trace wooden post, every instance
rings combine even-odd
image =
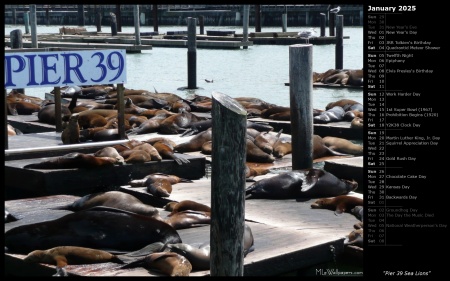
[[[23,43],[22,30],[20,29],[15,29],[10,32],[10,44],[11,49],[22,49],[23,47]]]
[[[343,15],[338,15],[337,18],[336,35],[335,56],[335,69],[343,69]]]
[[[54,87],[54,91],[55,109],[55,120],[56,132],[62,132],[62,118],[61,99],[61,94],[60,87],[58,86],[56,87]]]
[[[326,14],[322,13],[320,13],[320,37],[324,37],[325,36],[326,18]]]
[[[188,89],[195,89],[197,88],[196,81],[196,47],[197,49],[196,42],[196,18],[189,17],[187,18],[188,28],[188,37],[187,44],[188,50],[187,55],[188,67],[187,65],[188,71]]]
[[[110,12],[110,21],[111,31],[111,35],[113,36],[117,35],[117,22],[116,15],[114,13]]]
[[[84,5],[77,5],[78,7],[78,25],[81,26],[85,26],[84,8]]]
[[[200,35],[201,33],[203,36],[204,32],[204,17],[205,16],[201,15],[199,17]]]
[[[38,48],[37,37],[37,24],[36,9],[36,5],[32,4],[31,6],[30,4],[30,17],[31,33],[31,37],[32,45],[31,43],[32,48]]]
[[[47,5],[46,10],[46,24],[47,26],[50,25],[49,12],[49,8]]]
[[[139,11],[139,5],[133,5],[134,22],[135,30],[135,45],[141,45],[140,32],[140,28]]]
[[[334,13],[330,13],[328,10],[329,19],[329,36],[335,36],[335,26],[336,14]],[[330,5],[330,8],[327,10],[333,9],[336,6],[334,5]]]
[[[118,32],[122,32],[122,24],[121,9],[121,5],[116,5],[116,11],[115,15],[116,13],[117,25],[117,30]]]
[[[23,14],[24,22],[25,30],[25,34],[30,34],[29,25],[29,12],[24,12]]]
[[[158,31],[158,5],[154,4],[152,7],[153,23],[154,30],[155,32]]]
[[[241,13],[238,11],[237,10],[235,17],[235,26],[236,26],[240,25],[241,17]]]
[[[282,32],[286,32],[287,30],[287,15],[286,13],[282,13]]]
[[[118,128],[119,138],[123,140],[127,138],[125,131],[124,114],[124,87],[122,83],[118,84],[117,83],[118,102],[119,106],[118,111]]]
[[[16,13],[16,9],[14,8],[12,11],[12,18],[13,16],[12,21],[13,25],[16,25],[16,15],[17,17]]]
[[[245,210],[245,177],[247,112],[237,101],[219,92],[212,92],[212,125],[213,129],[212,142],[212,165],[211,188],[211,217],[210,240],[210,276],[243,276],[244,246]]]
[[[289,72],[290,94],[291,130],[293,151],[292,152],[292,170],[312,168],[313,160],[312,151],[313,153],[313,129],[312,74],[312,44],[298,44],[289,46]]]
[[[97,32],[101,32],[101,28],[102,16],[101,9],[100,5],[96,5],[95,11],[96,10],[95,14],[96,18],[96,22]]]
[[[5,124],[5,144],[4,149],[8,149],[9,148],[8,139],[8,131],[7,112],[7,90],[5,87],[4,92],[5,97],[4,99],[5,103],[4,104],[5,116],[4,120]]]
[[[255,32],[261,32],[261,23],[260,19],[261,15],[260,9],[260,5],[255,5]]]
[[[249,17],[249,12],[250,8],[249,5],[244,5],[243,8],[243,38],[242,42],[248,42],[248,35]],[[248,46],[243,46],[243,49],[248,49]]]

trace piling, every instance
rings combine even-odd
[[[292,170],[312,168],[313,160],[313,108],[312,93],[313,89],[312,84],[312,44],[297,44],[289,46],[289,70],[290,92],[291,133],[292,137],[292,147],[294,148],[292,152]]]
[[[249,5],[244,5],[243,10],[243,38],[242,42],[248,42],[248,34],[249,16]],[[244,49],[248,49],[248,46],[243,46]]]
[[[118,104],[119,105],[118,110],[118,128],[119,138],[122,140],[127,138],[125,130],[124,110],[125,109],[124,102],[124,87],[122,83],[118,83],[120,84],[117,84]]]
[[[84,5],[77,5],[78,9],[78,26],[85,26],[85,22],[84,9]]]
[[[16,25],[16,21],[17,13],[16,15],[16,10],[15,7],[12,11],[12,18],[13,16],[12,21],[13,25]]]
[[[23,15],[25,30],[25,34],[30,34],[29,25],[29,12],[24,12]]]
[[[111,12],[110,13],[110,21],[111,31],[111,35],[113,36],[117,35],[117,19],[115,14]]]
[[[8,139],[8,131],[7,112],[7,89],[4,89],[5,102],[4,104],[5,116],[4,120],[5,128],[5,135],[4,144],[5,142],[4,148],[5,150],[9,148]]]
[[[134,20],[135,32],[135,45],[141,45],[140,32],[139,14],[139,5],[133,5]]]
[[[287,32],[287,13],[283,13],[282,16],[282,32]]]
[[[118,32],[122,32],[122,22],[121,9],[121,5],[116,5],[116,7],[115,11],[117,22],[117,30]]]
[[[261,14],[260,5],[255,5],[255,32],[261,32],[261,20],[260,22]]]
[[[49,12],[49,7],[46,7],[46,26],[49,26],[50,25]]]
[[[204,32],[204,17],[205,16],[201,15],[199,17],[200,35],[201,33],[203,36]]]
[[[99,5],[96,5],[95,21],[96,23],[97,32],[101,32],[101,23],[102,19],[101,8]]]
[[[237,101],[224,94],[217,92],[212,92],[212,125],[213,129],[212,142],[211,203],[210,256],[210,276],[243,276],[245,212],[245,179],[247,112]]]
[[[62,118],[61,99],[61,91],[59,86],[55,86],[57,87],[54,87],[54,91],[55,111],[55,122],[56,132],[61,132],[63,131],[62,126]]]
[[[335,55],[335,69],[343,69],[343,15],[337,15],[336,34]]]
[[[197,88],[196,81],[196,47],[197,49],[196,42],[196,18],[189,17],[187,18],[188,30],[188,38],[187,42],[188,48],[187,55],[188,67],[187,65],[188,71],[188,89],[195,89]]]
[[[22,30],[20,29],[16,29],[10,32],[10,43],[11,49],[22,49],[23,47],[23,43]]]
[[[32,48],[38,48],[37,37],[37,24],[36,9],[36,5],[32,4],[31,6],[30,4],[30,17],[31,33],[31,37],[32,45],[31,43]]]
[[[329,19],[329,36],[335,36],[335,28],[336,14],[334,13],[330,13],[328,10]],[[334,5],[330,5],[330,8],[327,10],[333,9],[336,6]]]
[[[326,18],[326,14],[322,13],[320,13],[320,37],[324,37],[325,36]]]
[[[157,6],[159,5],[154,4],[152,7],[153,24],[154,30],[155,32],[158,31],[158,10]]]

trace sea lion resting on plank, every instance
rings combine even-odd
[[[363,206],[363,199],[357,197],[346,195],[340,195],[332,198],[321,198],[317,200],[311,204],[311,208],[316,209],[326,209],[334,211],[335,215],[341,214],[345,212],[349,212],[350,213],[353,208],[357,206]]]
[[[74,152],[59,157],[55,157],[38,163],[32,163],[24,166],[24,168],[31,169],[63,169],[84,168],[88,169],[88,168],[111,167],[118,163],[118,161],[116,158],[108,157],[97,157],[93,155],[76,152]]]
[[[106,250],[112,252],[128,252],[138,250],[154,242],[171,243],[182,243],[181,238],[175,229],[166,223],[149,216],[145,216],[130,212],[118,209],[105,207],[93,207],[93,208],[69,214],[54,220],[18,226],[5,232],[5,246],[9,252],[22,254],[26,254],[35,250],[43,250],[59,246],[75,246]]]

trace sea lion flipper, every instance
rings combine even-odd
[[[336,216],[340,216],[343,212],[342,210],[338,209],[336,209],[334,213]]]
[[[57,266],[56,269],[56,273],[52,276],[61,277],[65,277],[69,276],[65,268],[63,267],[61,267]]]

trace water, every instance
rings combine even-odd
[[[126,59],[127,82],[123,85],[128,88],[162,92],[171,92],[183,97],[187,97],[194,93],[200,95],[211,97],[212,91],[217,91],[232,97],[254,97],[259,98],[267,102],[283,106],[289,106],[289,87],[284,85],[289,81],[289,45],[254,45],[246,49],[197,49],[197,89],[180,91],[178,88],[187,86],[187,48],[154,47],[150,50],[135,54],[127,54]],[[349,69],[361,69],[363,65],[363,27],[344,27],[343,34],[351,38],[344,39],[343,54],[343,67]],[[313,108],[323,109],[330,102],[345,98],[354,100],[363,103],[363,91],[358,89],[337,89],[313,88]],[[313,61],[312,70],[321,73],[335,68],[335,44],[328,45],[313,45]],[[25,89],[28,95],[44,98],[46,92],[50,92],[52,88],[41,87]],[[233,30],[237,33],[243,33],[242,28],[231,26],[205,26],[205,30]],[[45,26],[37,25],[37,33],[59,33],[59,26]],[[159,32],[188,30],[186,26],[160,26]],[[20,29],[25,33],[24,26],[5,25],[5,34],[9,34],[11,30]],[[262,32],[282,32],[281,27],[263,27]],[[135,27],[122,27],[122,32],[135,33]],[[305,27],[287,27],[288,32],[305,30]],[[153,27],[140,27],[140,32],[148,32],[153,31]],[[108,26],[102,26],[102,32],[108,32],[112,29]],[[96,26],[86,26],[87,31],[96,31]],[[213,83],[207,83],[204,79],[213,80]],[[248,31],[253,33],[254,29],[250,27]],[[315,27],[317,31],[321,28]]]

